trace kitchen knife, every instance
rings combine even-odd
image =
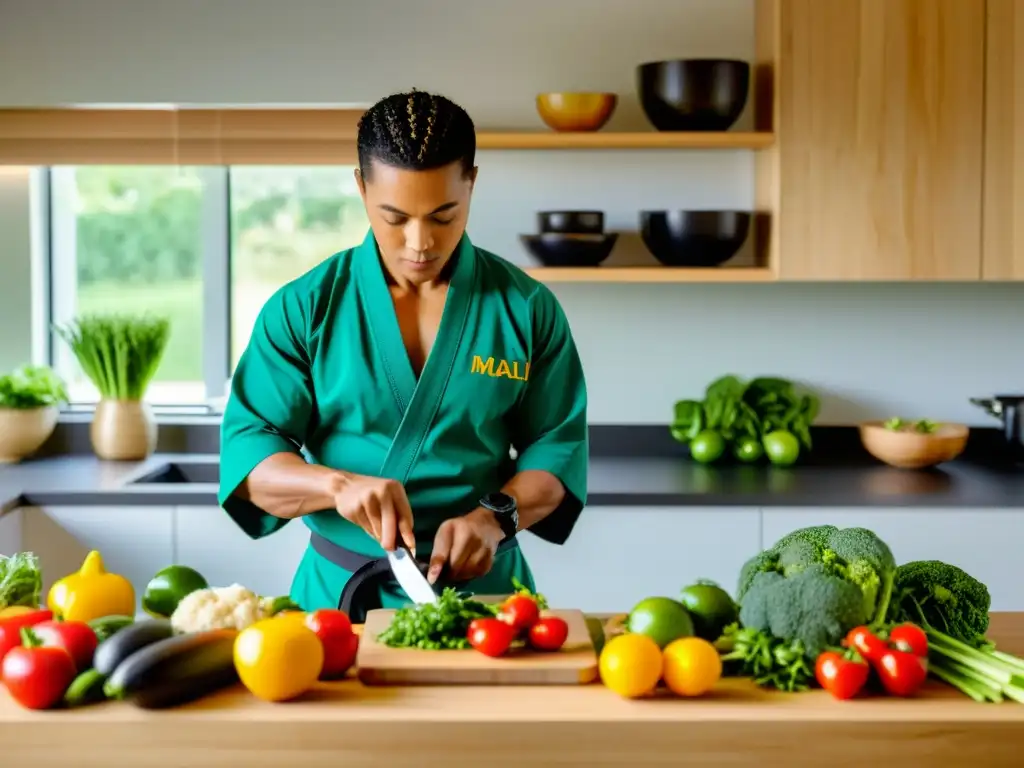
[[[437,603],[438,595],[421,570],[415,559],[409,550],[403,546],[398,546],[395,550],[387,553],[391,569],[398,583],[412,601],[418,604]]]

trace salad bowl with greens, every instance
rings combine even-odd
[[[60,405],[68,401],[64,382],[53,370],[46,366],[24,365],[0,377],[0,463],[10,463],[19,461],[35,453],[51,435],[56,426]]]

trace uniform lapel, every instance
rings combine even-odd
[[[424,440],[431,427],[450,377],[464,333],[465,326],[474,293],[477,274],[475,251],[467,235],[463,236],[454,256],[456,260],[449,285],[439,329],[418,381],[403,342],[400,329],[374,237],[371,230],[357,255],[361,292],[364,296],[370,329],[398,408],[403,416],[379,474],[405,483],[414,464]]]

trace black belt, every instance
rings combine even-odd
[[[325,559],[352,574],[342,591],[339,599],[338,608],[346,613],[353,623],[364,623],[368,611],[382,607],[379,589],[386,588],[397,592],[399,588],[391,570],[387,557],[374,557],[355,552],[340,546],[311,530],[310,543],[314,551]],[[496,553],[496,557],[506,551],[518,546],[517,538],[513,537],[502,542]],[[426,575],[428,563],[417,561],[421,571]],[[436,587],[455,586],[441,578]]]

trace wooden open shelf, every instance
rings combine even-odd
[[[770,267],[754,267],[680,268],[653,266],[642,267],[615,267],[569,268],[537,267],[525,269],[529,275],[545,283],[584,282],[617,283],[759,283],[776,281],[777,276]]]
[[[610,149],[762,149],[771,147],[776,140],[772,132],[742,132],[738,131],[718,132],[545,132],[484,132],[477,133],[477,149],[532,150]]]

